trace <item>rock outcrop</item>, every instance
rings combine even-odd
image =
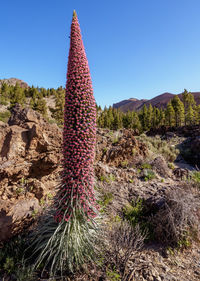
[[[103,180],[109,181],[116,180],[120,182],[127,182],[132,181],[136,174],[135,165],[143,160],[147,156],[148,152],[146,145],[142,143],[135,138],[135,131],[128,130],[124,129],[117,132],[113,132],[106,129],[98,129],[97,134],[96,157],[95,169],[95,173],[98,179]]]
[[[0,198],[1,202],[0,207],[0,240],[6,239],[12,236],[26,225],[31,222],[35,214],[40,211],[45,200],[51,197],[59,179],[59,175],[61,159],[62,135],[62,130],[55,125],[48,124],[38,113],[30,109],[23,109],[17,104],[13,109],[8,124],[0,123]]]
[[[97,147],[96,160],[105,163],[109,164],[109,166],[121,167],[126,166],[130,167],[148,154],[147,148],[144,144],[140,142],[134,137],[135,133],[134,131],[124,129],[114,134],[113,132],[110,136],[108,130],[98,130],[97,139]]]
[[[11,78],[7,79],[0,79],[0,88],[2,84],[5,83],[9,85],[10,86],[15,86],[16,84],[17,83],[18,83],[20,87],[24,88],[28,88],[29,86],[27,83],[22,80],[15,78]]]

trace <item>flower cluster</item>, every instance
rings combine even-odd
[[[67,221],[72,217],[76,207],[81,209],[81,210],[89,219],[95,216],[95,210],[96,204],[93,189],[93,165],[95,149],[96,133],[96,106],[94,98],[91,78],[88,64],[82,40],[78,19],[76,13],[74,12],[71,26],[70,47],[68,61],[67,79],[64,114],[63,147],[63,165],[62,182],[56,202],[57,206],[56,207],[57,211],[55,217],[56,221],[66,220]]]

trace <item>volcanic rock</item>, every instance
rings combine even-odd
[[[1,202],[0,229],[0,241],[8,238],[12,236],[29,224],[33,219],[30,213],[36,210],[38,213],[41,208],[40,203],[41,199],[45,200],[49,195],[54,193],[55,188],[59,181],[59,173],[61,165],[62,130],[55,125],[47,122],[37,113],[30,109],[22,109],[20,105],[16,105],[11,112],[12,114],[9,120],[8,125],[0,124],[0,198]]]

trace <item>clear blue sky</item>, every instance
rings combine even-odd
[[[133,97],[149,99],[164,92],[180,93],[185,88],[192,91],[200,91],[200,0],[93,0],[1,0],[0,33],[0,79],[14,77],[25,80],[29,85],[51,87],[66,86],[66,76],[70,28],[73,10],[76,9],[81,27],[83,39],[90,67],[93,83],[95,99],[99,105],[111,105],[116,102]]]

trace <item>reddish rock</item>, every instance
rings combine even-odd
[[[59,180],[59,175],[61,160],[62,130],[55,125],[48,124],[39,114],[30,109],[23,109],[18,105],[13,108],[11,117],[9,121],[9,125],[0,125],[0,200],[4,201],[1,205],[0,234],[0,241],[10,237],[28,225],[33,219],[30,215],[31,210],[39,209],[39,201],[49,193],[53,193]],[[4,235],[8,232],[10,234]]]

